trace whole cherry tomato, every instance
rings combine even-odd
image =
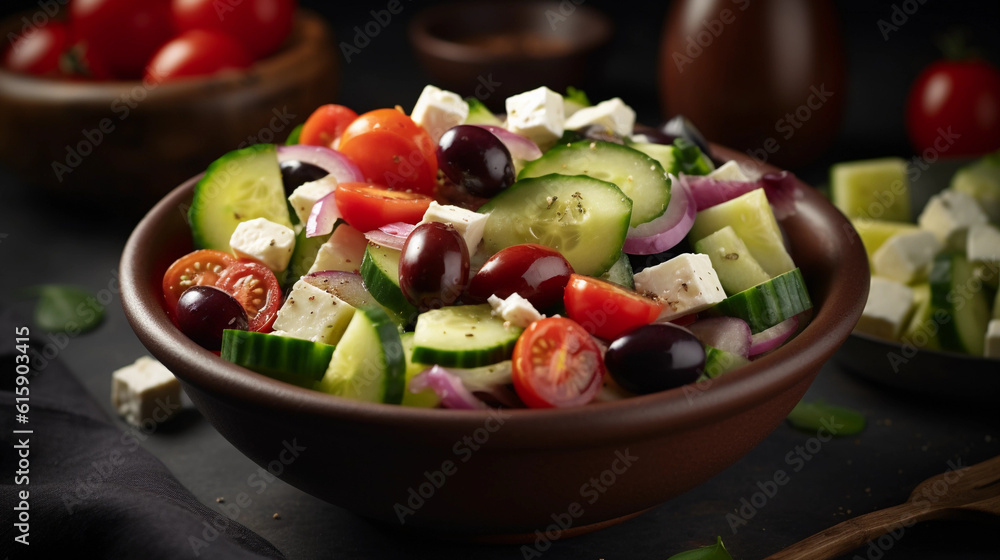
[[[155,53],[146,69],[146,78],[152,81],[159,81],[192,76],[209,75],[222,70],[245,68],[252,64],[252,60],[240,42],[223,33],[200,30],[192,30],[183,33],[168,42]]]
[[[195,29],[213,30],[227,33],[240,41],[255,60],[274,52],[281,46],[291,32],[297,3],[295,0],[172,0],[171,8],[175,25],[180,32]]]
[[[911,87],[906,108],[906,123],[912,145],[919,152],[930,150],[951,156],[969,156],[980,155],[1000,148],[1000,70],[983,59],[938,61],[924,69]]]
[[[51,21],[46,24],[17,37],[4,55],[3,62],[4,67],[15,72],[44,76],[58,76],[60,67],[60,59],[69,44],[69,29],[65,24],[55,21]]]
[[[72,0],[69,6],[70,19],[75,39],[87,51],[93,51],[93,56],[103,62],[115,77],[123,79],[134,79],[142,77],[145,66],[155,51],[175,34],[170,15],[170,0],[143,0],[139,2],[132,0]]]

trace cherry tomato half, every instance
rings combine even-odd
[[[249,67],[252,63],[250,56],[239,42],[226,34],[201,30],[192,30],[181,34],[165,44],[155,53],[146,70],[146,78],[154,82],[192,76],[210,75],[225,69],[237,69]]]
[[[395,109],[379,109],[361,115],[347,127],[340,139],[338,149],[358,165],[367,180],[385,185],[396,190],[406,190],[432,195],[435,189],[438,167],[436,153],[436,145],[425,130],[400,111]]]
[[[907,129],[913,147],[919,152],[930,150],[951,156],[980,155],[1000,148],[1000,70],[985,60],[938,61],[924,69],[911,87],[906,108]]]
[[[162,290],[168,313],[172,316],[176,314],[177,302],[181,295],[187,288],[198,285],[215,286],[221,274],[237,260],[230,253],[209,249],[203,249],[191,252],[179,258],[166,270],[162,282]]]
[[[60,59],[69,44],[69,30],[67,26],[57,21],[51,21],[44,25],[17,37],[4,55],[3,64],[5,68],[14,72],[43,76],[58,76],[60,68]]]
[[[344,132],[341,140],[342,144],[347,144],[355,137],[376,130],[388,131],[396,134],[413,142],[427,161],[431,162],[435,170],[437,166],[436,152],[437,146],[425,129],[417,124],[408,116],[398,109],[384,108],[367,112],[357,117],[347,128]]]
[[[401,222],[415,224],[420,221],[433,199],[422,194],[389,190],[374,184],[349,182],[337,184],[335,200],[341,215],[351,226],[362,232],[368,232],[390,223]]]
[[[174,23],[180,32],[196,29],[202,29],[227,33],[242,44],[254,60],[276,51],[284,42],[292,30],[297,2],[293,0],[242,0],[238,1],[202,0],[172,0],[171,7]]]
[[[299,140],[300,144],[320,146],[334,148],[346,129],[358,116],[356,112],[346,106],[335,104],[326,104],[316,109],[304,123]]]
[[[543,310],[562,301],[565,288],[573,272],[572,268],[563,255],[554,249],[536,244],[520,244],[504,248],[489,258],[469,282],[466,299],[470,303],[485,303],[491,294],[505,299],[515,292],[526,299],[536,308]]]
[[[234,296],[246,311],[249,321],[249,331],[270,332],[282,300],[280,285],[274,273],[267,267],[255,261],[238,260],[224,270],[215,286]]]
[[[534,322],[520,335],[513,352],[513,383],[518,396],[531,408],[568,407],[582,405],[591,401],[600,390],[606,370],[599,347],[592,337],[575,321],[562,317],[549,317]]]
[[[145,0],[138,2],[131,0],[73,0],[69,5],[70,20],[76,40],[84,44],[87,51],[93,51],[93,56],[102,61],[115,77],[123,79],[136,79],[142,77],[144,68],[154,52],[175,34],[170,15],[170,0]]]
[[[633,329],[654,322],[661,310],[661,306],[650,299],[612,283],[591,277],[572,274],[564,292],[564,299],[567,315],[581,324],[586,331],[605,340],[613,340]]]

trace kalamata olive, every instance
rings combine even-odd
[[[687,329],[668,323],[655,323],[637,328],[613,341],[605,354],[605,364],[608,371],[620,386],[633,393],[646,394],[678,387],[695,381],[704,369],[706,356],[704,348],[698,339]]]
[[[399,275],[400,287],[405,297],[412,303],[422,310],[439,308],[454,303],[464,290],[469,278],[470,259],[468,249],[463,238],[452,225],[436,222],[428,222],[418,226],[412,231],[403,245],[399,265]]]
[[[564,289],[573,271],[571,266],[562,254],[551,248],[536,244],[521,244],[505,248],[490,257],[479,271],[471,279],[464,299],[472,303],[484,303],[491,294],[505,299],[515,292],[529,301],[538,309],[545,309],[562,301]]]
[[[470,125],[460,125],[450,129],[444,133],[438,143],[437,154],[439,167],[446,177],[467,190],[471,194],[482,197],[492,197],[512,184],[515,179],[513,160],[509,150],[497,136],[485,129]]]
[[[184,334],[203,347],[210,350],[217,350],[221,348],[223,330],[230,329],[247,330],[249,323],[247,314],[243,307],[231,294],[213,286],[202,285],[190,287],[183,292],[178,300],[176,316],[178,326]]]
[[[288,160],[280,163],[283,184],[286,194],[289,195],[298,187],[305,183],[314,181],[322,178],[328,175],[327,171],[315,165],[297,160]]]

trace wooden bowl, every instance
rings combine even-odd
[[[800,334],[774,352],[713,381],[634,398],[567,409],[487,411],[424,409],[354,401],[286,384],[228,363],[188,339],[174,326],[161,305],[161,277],[171,262],[192,249],[189,229],[178,209],[189,204],[197,177],[179,186],[151,210],[129,237],[120,263],[121,297],[129,323],[148,350],[174,372],[197,407],[228,441],[258,464],[306,492],[368,518],[431,534],[487,541],[534,541],[536,529],[567,536],[599,528],[642,512],[707,481],[746,454],[780,424],[809,387],[822,366],[848,336],[863,311],[869,284],[867,257],[860,244],[851,242],[849,222],[817,191],[804,185],[798,213],[782,222],[790,240],[792,256],[802,270],[815,306],[813,319]],[[714,156],[751,163],[742,153],[714,146]]]
[[[585,87],[588,70],[600,50],[611,38],[613,31],[611,20],[599,11],[574,2],[462,2],[433,6],[417,14],[409,24],[409,38],[420,63],[436,85],[463,95],[477,97],[493,110],[502,112],[505,98],[543,85],[562,93],[568,86]]]
[[[0,70],[0,162],[27,183],[72,203],[134,212],[136,219],[179,183],[201,171],[222,153],[256,142],[282,142],[295,125],[305,120],[312,109],[333,99],[337,88],[339,68],[331,29],[314,13],[301,11],[286,45],[277,53],[259,61],[247,70],[222,73],[213,76],[158,83],[137,81],[89,82],[39,78]],[[14,16],[0,25],[3,36],[19,30],[21,16]]]

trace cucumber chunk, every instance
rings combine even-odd
[[[708,255],[723,287],[728,295],[736,294],[766,281],[770,278],[750,252],[746,245],[736,234],[731,226],[727,226],[696,242],[694,248],[696,252]]]
[[[913,293],[913,304],[915,309],[912,316],[900,338],[904,342],[917,347],[940,351],[940,344],[938,340],[938,326],[934,320],[934,309],[931,304],[931,293],[929,284],[925,283],[912,287]]]
[[[360,271],[365,287],[380,304],[390,311],[394,320],[398,323],[404,325],[411,324],[418,312],[415,306],[407,300],[403,294],[399,285],[399,261],[401,253],[397,250],[369,243],[362,258]]]
[[[304,387],[310,388],[323,377],[334,353],[334,346],[318,342],[273,334],[230,329],[226,329],[223,333],[222,345],[220,354],[222,359],[273,378]]]
[[[584,175],[615,184],[633,203],[629,226],[634,227],[659,217],[666,210],[670,197],[670,181],[660,163],[644,153],[626,146],[604,141],[583,140],[578,142],[556,145],[540,158],[526,164],[518,176],[518,180],[556,173],[564,175]]]
[[[506,247],[526,243],[537,243],[559,250],[577,273],[598,277],[611,268],[620,257],[627,232],[633,203],[612,183],[580,175],[576,176],[551,174],[546,176],[520,180],[479,208],[479,212],[490,214],[483,237],[485,251],[491,255]]]
[[[523,329],[505,325],[503,320],[492,315],[492,308],[489,304],[446,307],[426,312],[418,317],[414,333],[413,362],[436,364],[446,367],[472,368],[491,364],[510,358],[515,344]]]
[[[330,238],[330,234],[321,236],[309,237],[306,236],[306,231],[303,227],[297,234],[294,247],[287,270],[287,274],[284,285],[286,290],[303,276],[307,274],[315,261],[321,246]]]
[[[870,262],[875,252],[890,238],[898,234],[919,231],[919,227],[914,224],[862,218],[851,218],[851,223],[863,243]]]
[[[741,318],[749,324],[752,333],[758,333],[813,307],[800,269],[796,268],[791,271],[780,275],[756,286],[730,296],[707,311],[710,315],[723,315]]]
[[[1000,150],[982,157],[958,170],[952,178],[950,185],[951,189],[970,195],[975,199],[993,222],[1000,223]]]
[[[635,289],[633,269],[627,254],[622,253],[620,257],[610,269],[599,278],[627,288],[631,290]]]
[[[406,332],[401,334],[401,341],[405,359],[405,388],[401,404],[404,406],[410,406],[424,408],[434,408],[438,406],[440,402],[440,398],[432,388],[427,388],[421,391],[414,393],[409,390],[411,380],[430,366],[412,361],[412,355],[414,344],[413,339],[415,335],[411,332]]]
[[[195,247],[231,252],[230,239],[239,222],[261,217],[292,228],[275,146],[271,144],[259,144],[227,153],[210,164],[202,178],[195,187],[191,206],[187,212]]]
[[[630,143],[629,146],[651,157],[659,162],[666,173],[677,175],[680,171],[680,166],[677,157],[677,148],[672,145],[660,144],[641,142]]]
[[[831,197],[834,205],[850,218],[865,218],[904,222],[911,222],[910,195],[906,161],[901,158],[881,158],[875,159],[845,162],[834,165],[830,169]]]
[[[706,379],[712,379],[738,368],[751,362],[748,358],[711,346],[705,345],[706,358],[704,371],[699,380]]]
[[[985,336],[990,317],[989,302],[981,280],[975,277],[973,267],[962,253],[954,252],[943,252],[936,257],[930,275],[931,304],[935,318],[940,317],[940,329],[938,334],[941,347],[947,350],[967,353],[976,356],[983,356],[985,348]]]
[[[335,350],[325,374],[316,386],[318,390],[335,395],[356,400],[397,404],[402,402],[405,385],[406,362],[399,332],[395,324],[384,311],[376,307],[364,307],[357,310]]]

